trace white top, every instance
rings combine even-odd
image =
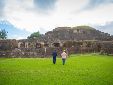
[[[67,55],[64,51],[61,55],[63,59],[66,59]]]

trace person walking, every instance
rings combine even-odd
[[[61,53],[62,59],[63,64],[64,66],[67,56],[68,56],[65,50]]]
[[[55,49],[52,54],[53,58],[53,64],[56,64],[56,61],[57,53]]]

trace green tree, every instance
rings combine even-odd
[[[28,39],[35,39],[41,36],[40,32],[39,31],[37,32],[32,33],[29,37],[28,35]]]
[[[7,37],[7,35],[8,31],[7,33],[5,29],[1,29],[0,32],[0,39],[6,39]]]

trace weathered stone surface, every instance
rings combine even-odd
[[[75,40],[73,41],[77,40],[79,41],[82,40],[103,40],[104,41],[109,40],[113,40],[113,36],[110,36],[110,34],[102,32],[91,27],[87,26],[80,26],[76,27],[72,27],[74,28],[68,27],[59,27],[53,30],[54,31],[50,31],[46,33],[45,33],[44,37],[46,41],[51,42],[57,42],[62,41]]]
[[[113,36],[111,36],[107,33],[102,32],[91,27],[87,26],[80,26],[76,27],[72,27],[74,28],[68,27],[59,27],[53,30],[48,32],[44,34],[46,35],[41,35],[38,39],[30,40],[26,39],[18,40],[0,40],[0,57],[50,57],[52,52],[54,49],[57,50],[59,56],[64,48],[65,49],[66,49],[68,53],[68,54],[79,53],[89,53],[100,52],[102,54],[113,54]]]

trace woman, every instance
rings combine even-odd
[[[64,66],[67,56],[67,52],[66,54],[65,50],[61,53],[62,59],[63,64]]]

